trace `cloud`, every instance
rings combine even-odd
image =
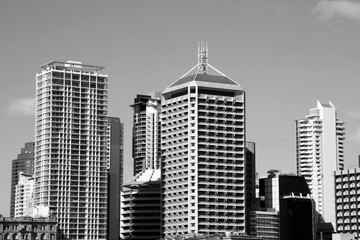
[[[23,98],[21,99],[16,99],[10,100],[9,104],[6,110],[6,112],[9,117],[28,116],[35,115],[35,99],[33,98]]]
[[[329,19],[335,17],[343,17],[352,20],[360,21],[360,1],[356,0],[321,0],[318,4],[314,9],[314,13],[318,15],[320,19],[324,19],[322,20]]]
[[[347,117],[351,118],[352,119],[360,119],[360,112],[356,110],[348,110],[346,113]]]

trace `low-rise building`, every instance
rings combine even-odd
[[[54,217],[44,218],[20,217],[16,218],[4,217],[0,217],[0,239],[3,240],[17,239],[18,240],[57,240],[57,227],[58,223]]]

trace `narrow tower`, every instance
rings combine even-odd
[[[323,218],[327,222],[331,222],[335,230],[336,215],[335,214],[335,197],[334,172],[338,170],[342,170],[344,166],[344,147],[343,142],[345,138],[344,127],[344,123],[337,119],[336,107],[330,102],[327,104],[323,104],[317,101],[317,108],[310,109],[310,114],[304,118],[296,121],[296,140],[297,162],[297,171],[298,175],[304,176],[309,186],[312,196],[315,201],[317,211]]]

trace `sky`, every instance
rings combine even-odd
[[[103,73],[109,74],[109,115],[119,117],[124,124],[124,157],[125,181],[130,179],[132,172],[131,143],[132,113],[131,105],[136,95],[163,90],[197,64],[197,48],[199,40],[207,40],[209,44],[209,63],[242,85],[246,93],[246,140],[256,142],[256,168],[260,175],[264,175],[270,169],[278,169],[285,173],[296,173],[295,136],[295,120],[305,117],[311,108],[315,108],[317,100],[324,103],[330,101],[337,107],[338,117],[346,123],[345,168],[358,167],[360,136],[359,76],[360,68],[360,2],[355,0],[309,0],[299,1],[277,0],[268,1],[260,0],[203,0],[189,1],[162,0],[102,1],[95,0],[61,1],[34,1],[2,0],[0,4],[0,152],[1,156],[0,179],[0,214],[8,216],[10,204],[11,161],[16,158],[25,142],[34,141],[34,113],[35,75],[40,72],[39,66],[53,60],[63,61],[76,60],[88,64],[105,66]]]

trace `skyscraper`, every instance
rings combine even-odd
[[[160,133],[160,93],[154,92],[147,95],[137,95],[134,100],[134,104],[131,105],[134,111],[133,120],[133,137],[132,154],[134,163],[133,166],[133,175],[137,174],[148,168],[154,169],[158,169],[160,166],[160,139],[159,135]]]
[[[335,212],[335,197],[334,172],[338,170],[342,170],[344,165],[344,123],[337,119],[336,107],[330,102],[327,104],[323,104],[317,101],[317,108],[310,109],[310,114],[304,118],[296,121],[296,140],[297,162],[297,171],[298,175],[304,176],[309,186],[311,193],[316,205],[316,209],[326,222],[331,222],[335,230],[336,219]]]
[[[245,118],[245,92],[237,82],[222,74],[210,65],[207,58],[207,46],[200,44],[199,49],[199,60],[197,65],[191,70],[164,90],[162,94],[161,106],[162,110],[161,126],[163,197],[163,231],[166,238],[187,234],[211,234],[231,231],[245,233]],[[216,71],[218,75],[212,75],[208,73],[209,68]],[[195,69],[195,74],[189,74]]]
[[[21,149],[21,153],[17,155],[17,159],[13,160],[12,162],[11,183],[11,192],[10,213],[10,217],[14,217],[15,215],[15,187],[18,183],[19,179],[19,172],[22,172],[28,174],[33,174],[34,172],[34,147],[35,143],[33,142],[26,142],[24,148]]]
[[[107,229],[108,227],[107,235],[109,240],[115,240],[119,239],[120,229],[120,198],[123,175],[123,123],[121,123],[119,118],[112,117],[108,117],[108,123],[110,135],[110,139],[109,150],[110,156],[108,178],[108,206]]]
[[[64,239],[106,239],[107,223],[107,179],[109,159],[109,135],[107,121],[108,97],[108,75],[100,73],[104,67],[83,64],[79,62],[63,62],[53,61],[41,66],[41,73],[36,75],[36,91],[35,166],[35,193],[34,199],[36,207],[48,209],[50,215],[55,215],[59,223],[59,238]]]

